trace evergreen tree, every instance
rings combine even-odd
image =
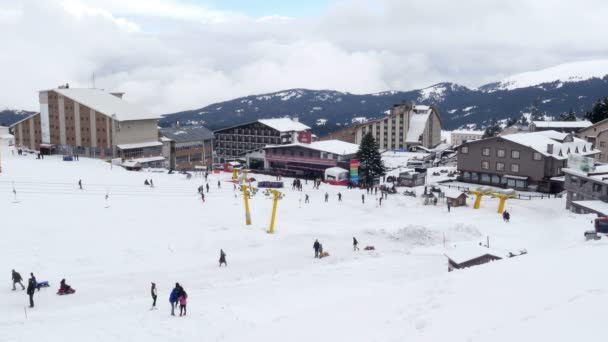
[[[517,122],[517,120],[513,118],[508,118],[506,123],[506,127],[510,127],[516,124]]]
[[[360,164],[360,176],[364,179],[367,184],[373,184],[373,179],[380,176],[384,175],[386,169],[381,158],[378,145],[370,132],[366,134],[363,138],[357,154]]]
[[[585,114],[585,118],[593,123],[601,121],[608,118],[608,97],[601,100],[596,101],[591,111]]]
[[[491,119],[489,123],[484,132],[483,138],[486,138],[493,137],[499,134],[502,130],[500,125],[495,119]]]
[[[569,109],[571,110],[567,113],[561,113],[558,119],[560,121],[577,121],[577,117],[573,109]]]
[[[543,112],[539,109],[540,104],[540,100],[538,97],[534,102],[530,108],[531,116],[531,121],[545,121],[545,113]]]
[[[522,115],[517,121],[517,125],[522,126],[528,126],[529,124],[528,120],[526,116],[522,114]]]

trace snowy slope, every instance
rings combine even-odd
[[[485,91],[506,90],[511,90],[521,88],[529,87],[546,83],[557,82],[563,83],[570,82],[577,82],[587,80],[593,78],[601,78],[608,74],[608,60],[593,60],[589,61],[573,62],[559,65],[536,71],[521,73],[506,78]]]
[[[582,242],[582,232],[589,227],[590,215],[577,215],[564,211],[564,199],[511,201],[506,204],[513,217],[508,225],[496,214],[497,200],[484,197],[481,209],[453,208],[449,214],[444,205],[424,207],[419,199],[392,194],[379,208],[370,194],[362,205],[360,191],[322,184],[320,190],[311,190],[312,183],[304,184],[304,193],[310,194],[311,204],[301,204],[302,194],[285,188],[286,197],[279,202],[276,235],[266,234],[272,202],[259,193],[251,201],[253,226],[244,226],[242,198],[235,194],[226,174],[209,176],[210,191],[204,204],[196,193],[202,178],[143,172],[129,172],[100,161],[82,158],[79,162],[63,162],[57,157],[17,157],[3,150],[0,197],[3,237],[0,241],[0,268],[6,276],[0,291],[0,341],[160,341],[308,341],[319,339],[338,341],[521,341],[540,340],[563,341],[606,341],[608,333],[598,320],[608,303],[608,278],[593,261],[608,258],[608,244]],[[504,252],[526,248],[528,255],[448,274],[443,240],[447,247],[484,241],[489,234],[493,248]],[[35,294],[36,308],[26,309],[27,296],[21,291],[11,292],[8,274],[13,267],[26,276],[32,270],[40,280],[49,280],[53,286]],[[168,293],[177,280],[189,292],[188,317],[169,317]],[[54,294],[59,280],[64,277],[78,290],[75,295],[59,297]],[[319,261],[312,257],[312,243],[317,237],[332,256]],[[158,310],[150,311],[149,284],[154,280],[159,286]],[[354,235],[364,245],[375,245],[376,252],[352,251],[351,242]],[[219,248],[227,251],[229,267],[218,269]],[[156,188],[144,187],[143,180],[153,178]],[[330,203],[323,203],[324,192],[330,193]],[[13,181],[19,203],[13,203]],[[337,203],[336,193],[343,193],[343,202]],[[80,178],[85,190],[76,189]],[[222,181],[222,189],[217,189],[216,180]]]

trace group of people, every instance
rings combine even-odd
[[[175,307],[179,304],[180,313],[180,317],[186,315],[187,311],[187,302],[188,296],[186,292],[182,286],[178,282],[173,289],[170,294],[170,298],[169,298],[171,305],[171,315],[175,317]],[[152,289],[153,307],[155,307],[156,301],[156,287],[154,283],[152,283]]]
[[[323,251],[323,245],[316,239],[313,245],[313,247],[315,254],[315,258],[322,258],[329,255],[327,254],[328,253]],[[359,249],[358,244],[359,246],[359,244],[358,240],[354,237],[353,238],[353,251],[358,251]]]
[[[152,189],[154,186],[154,184],[152,179],[148,180],[147,178],[144,183],[144,185],[150,186]]]
[[[508,223],[510,220],[510,213],[506,210],[504,210],[502,214],[503,220]]]
[[[40,291],[41,287],[48,287],[48,281],[38,282],[32,271],[27,283],[27,288],[22,284],[23,278],[20,273],[12,269],[12,278],[13,286],[12,290],[15,291],[16,289],[16,285],[19,284],[23,290],[25,290],[29,298],[29,307],[32,308],[34,307],[34,295],[36,290]],[[74,293],[74,290],[68,285],[66,283],[65,279],[62,279],[60,283],[60,287],[57,294],[67,294]]]
[[[292,190],[295,190],[302,191],[302,183],[300,179],[299,178],[295,178],[292,183]]]

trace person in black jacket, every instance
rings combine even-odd
[[[23,291],[24,289],[25,291],[25,287],[22,283],[22,276],[17,272],[16,272],[13,268],[12,273],[13,289],[11,290],[15,291],[16,289],[16,284],[22,285],[21,286]]]
[[[37,280],[32,271],[30,274],[31,277],[29,277],[33,280],[34,286],[34,287],[38,289],[39,292],[40,288],[38,286]]]
[[[354,236],[353,238],[353,247],[354,251],[355,251],[359,250],[358,243],[357,239]]]
[[[220,254],[219,265],[221,267],[223,263],[227,268],[226,256],[225,252],[221,249],[220,250]]]
[[[314,245],[313,243],[313,248],[315,252],[315,258],[319,258],[319,253],[321,246],[321,244],[317,241],[319,240],[315,240]]]
[[[33,279],[31,277],[28,281],[28,284],[26,293],[28,294],[29,298],[30,306],[28,307],[32,308],[34,307],[34,303],[33,298],[35,291],[35,284]]]
[[[151,284],[151,296],[153,300],[152,309],[154,309],[156,308],[157,292],[156,285],[153,281]]]

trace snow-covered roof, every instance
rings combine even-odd
[[[163,146],[162,142],[157,141],[153,141],[151,142],[136,143],[128,144],[121,144],[117,145],[118,149],[125,150],[139,148],[150,147]]]
[[[534,126],[544,128],[584,128],[588,127],[592,125],[592,123],[586,120],[580,121],[533,121]]]
[[[343,173],[345,172],[349,173],[347,172],[349,171],[339,167],[332,167],[325,170],[325,175],[338,175]]]
[[[11,128],[14,127],[19,124],[26,120],[27,120],[35,116],[41,114],[38,112],[27,116],[20,120],[10,125]]]
[[[478,135],[483,136],[484,132],[485,131],[477,130],[454,130],[450,132],[453,134],[463,134]]]
[[[448,188],[446,187],[441,189],[445,196],[449,198],[457,198],[463,194],[467,195],[461,190],[450,188]]]
[[[406,138],[406,143],[418,143],[421,135],[423,134],[428,120],[430,115],[428,112],[423,114],[414,114],[412,115],[409,123],[409,127]]]
[[[462,264],[463,263],[480,257],[486,255],[490,255],[499,258],[503,258],[505,257],[504,253],[499,252],[483,246],[472,244],[460,244],[453,248],[448,250],[444,253],[449,259],[458,264]]]
[[[605,215],[608,215],[608,203],[598,200],[589,200],[587,201],[573,201],[572,203],[579,206],[601,213]]]
[[[257,121],[261,123],[281,132],[302,131],[310,129],[310,127],[297,121],[293,120],[289,118],[277,118],[275,119],[261,119]]]
[[[526,133],[517,133],[501,136],[502,139],[508,140],[531,148],[545,156],[550,156],[562,160],[567,159],[569,154],[590,155],[599,153],[601,151],[592,149],[592,144],[584,140],[572,136],[572,142],[565,142],[564,140],[570,134],[557,132],[552,130],[547,131],[545,131]],[[548,149],[549,144],[553,144],[553,152],[549,154]]]
[[[207,128],[203,126],[184,126],[186,127],[170,128],[162,128],[160,132],[162,136],[171,140],[178,142],[204,141],[213,139],[214,136],[212,131]]]
[[[338,140],[322,140],[324,141],[319,141],[308,144],[297,143],[282,145],[265,146],[266,149],[273,148],[283,148],[297,146],[334,154],[339,155],[347,155],[356,154],[359,148],[359,145],[346,142]]]
[[[153,114],[143,107],[129,103],[118,97],[100,89],[74,88],[60,88],[51,90],[86,106],[91,108],[96,111],[110,117],[115,114],[118,121],[146,120],[147,119],[160,119],[159,115]]]
[[[414,110],[419,111],[428,111],[430,108],[430,106],[424,105],[415,105],[414,108]]]

